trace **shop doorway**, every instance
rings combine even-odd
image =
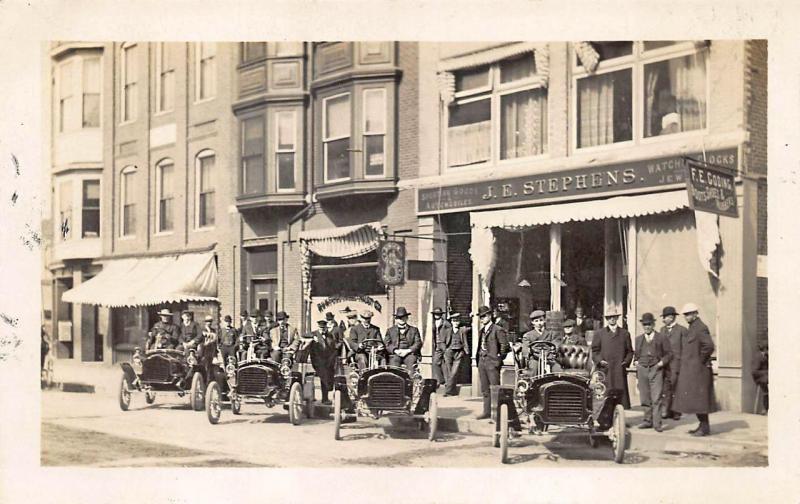
[[[256,309],[260,310],[262,314],[268,310],[276,313],[278,308],[277,299],[277,281],[272,279],[268,280],[254,280],[252,283],[253,301],[254,300],[251,310]]]
[[[568,317],[574,316],[576,308],[580,306],[583,310],[585,316],[593,320],[603,321],[605,287],[606,251],[604,221],[593,221],[571,222],[562,225],[561,239],[562,293],[562,308]]]

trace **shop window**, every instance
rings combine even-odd
[[[386,89],[369,89],[364,91],[364,112],[363,137],[365,177],[385,177],[385,165],[384,160],[386,125]]]
[[[215,96],[216,88],[216,44],[209,42],[198,42],[196,46],[196,101],[200,101],[210,99]]]
[[[100,236],[100,180],[84,180],[82,191],[82,220],[81,225],[83,238],[95,238]]]
[[[312,295],[325,297],[336,296],[384,295],[387,291],[378,283],[377,260],[377,252],[371,252],[364,255],[347,259],[322,257],[317,255],[312,255],[312,270],[311,281]]]
[[[215,162],[215,156],[214,152],[209,150],[199,153],[196,159],[196,178],[197,196],[196,201],[197,209],[197,228],[213,227],[215,223],[215,186],[214,182]]]
[[[242,63],[246,63],[266,57],[266,42],[243,42],[241,45]]]
[[[167,112],[173,110],[174,106],[175,86],[175,62],[172,56],[172,51],[170,46],[166,43],[156,43],[156,94],[157,112]]]
[[[67,180],[60,183],[58,192],[59,198],[59,235],[63,242],[72,238],[72,229],[73,223],[72,214],[73,204],[72,181]]]
[[[265,123],[263,114],[242,120],[241,124],[242,150],[242,194],[249,195],[265,193],[265,165],[264,161],[265,139]]]
[[[122,75],[121,79],[122,85],[121,94],[122,92],[121,105],[122,109],[121,113],[123,122],[128,122],[136,119],[137,89],[137,83],[136,44],[124,44],[121,50],[121,63]]]
[[[171,232],[174,228],[174,163],[170,160],[161,161],[157,166],[157,199],[158,203],[157,216],[157,226],[158,232]]]
[[[351,176],[350,155],[351,115],[350,96],[348,92],[334,97],[326,98],[323,102],[324,119],[323,124],[324,131],[323,136],[325,182],[330,182],[349,179]]]
[[[121,213],[121,236],[131,236],[135,235],[136,221],[136,213],[135,196],[136,192],[135,181],[135,177],[136,171],[135,167],[126,167],[121,173]]]
[[[277,186],[277,190],[295,190],[296,140],[296,113],[293,111],[277,112],[276,117],[278,134],[276,140],[277,143],[276,148]]]

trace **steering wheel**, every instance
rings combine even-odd
[[[537,354],[543,351],[547,354],[554,353],[557,351],[557,345],[551,342],[547,341],[535,341],[531,346],[531,351]]]
[[[384,342],[378,338],[367,338],[361,342],[361,347],[366,350],[370,350],[371,348],[376,347],[383,346]]]

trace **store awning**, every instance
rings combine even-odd
[[[380,221],[352,226],[328,228],[320,230],[303,231],[299,235],[299,240],[307,246],[309,251],[321,256],[328,257],[348,258],[360,256],[376,249],[383,234]]]
[[[669,212],[688,207],[688,196],[685,190],[630,196],[621,196],[605,199],[511,209],[479,212],[470,212],[472,227],[486,229],[495,227],[517,229],[541,225],[612,218],[625,218]]]
[[[103,270],[93,278],[64,293],[62,298],[65,302],[89,304],[111,307],[141,306],[190,301],[217,301],[217,267],[213,252],[207,252],[147,258],[112,259],[104,265]]]

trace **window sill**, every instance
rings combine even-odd
[[[199,100],[193,101],[193,105],[200,105],[214,101],[216,99],[216,95],[211,97],[206,98]]]
[[[215,226],[205,226],[203,227],[195,227],[193,231],[201,233],[214,231],[215,230]]]
[[[160,231],[153,234],[154,237],[163,237],[170,236],[174,234],[174,231],[172,230],[168,231]]]
[[[249,195],[241,195],[236,197],[236,205],[239,210],[243,210],[266,207],[282,207],[301,206],[306,204],[305,195],[301,192],[275,192],[271,193],[265,193]]]
[[[316,186],[316,195],[319,200],[334,199],[336,198],[367,194],[394,194],[398,191],[396,181],[392,178],[369,178],[371,179],[347,180],[342,182],[328,183]]]
[[[136,236],[134,235],[125,235],[119,237],[119,241],[131,241],[136,239]]]

